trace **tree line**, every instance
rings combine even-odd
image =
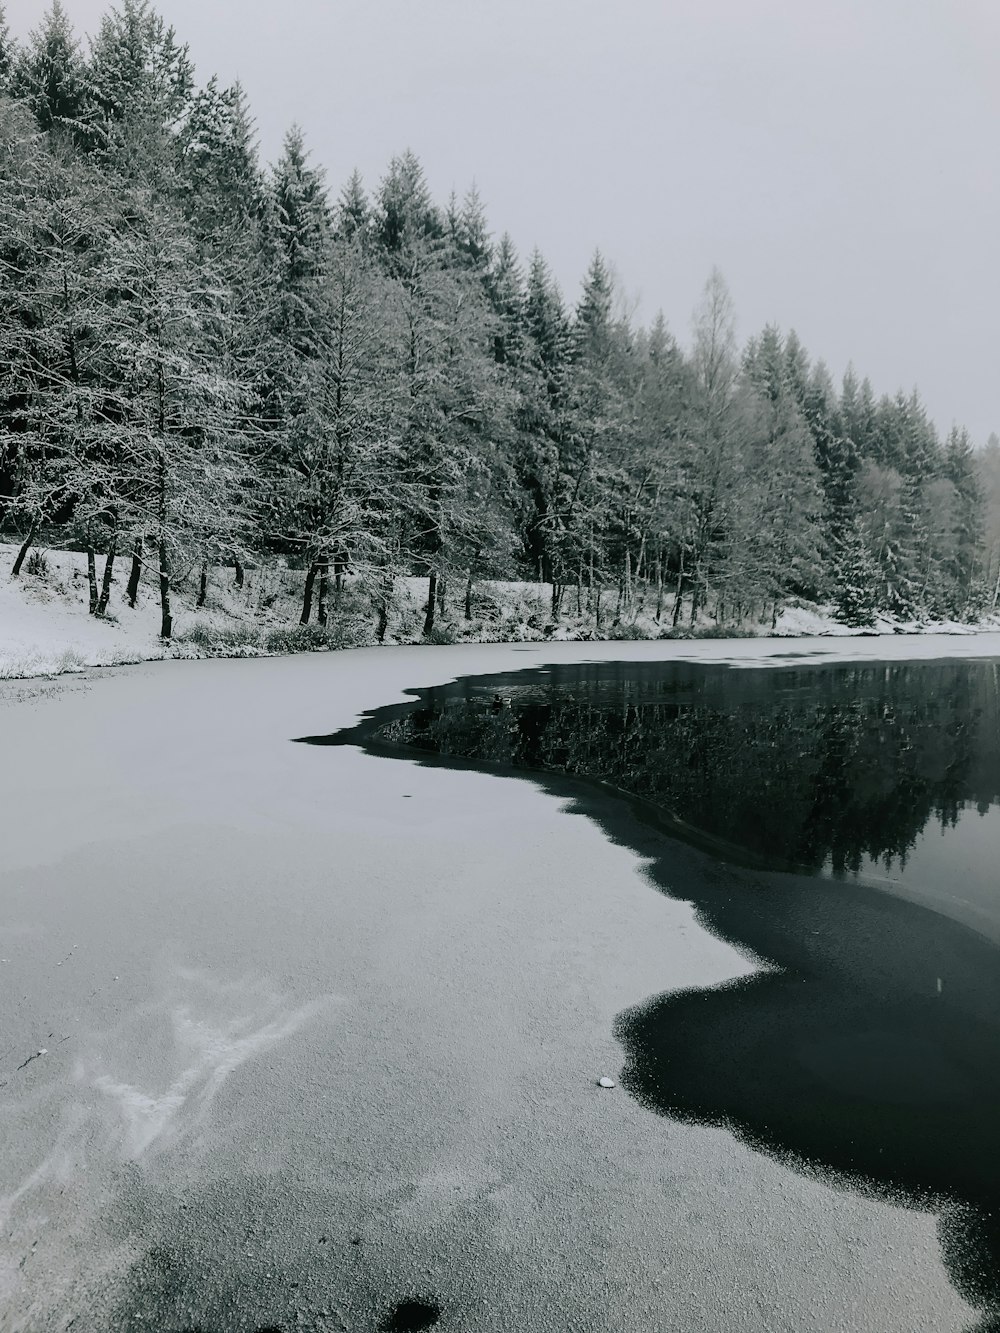
[[[35,540],[59,540],[87,551],[91,611],[105,614],[118,561],[128,562],[128,600],[145,576],[159,583],[163,637],[172,636],[171,593],[193,578],[203,603],[211,571],[281,558],[303,572],[301,622],[329,623],[348,574],[363,585],[382,638],[399,573],[427,578],[424,633],[430,635],[449,590],[470,617],[474,585],[481,578],[533,578],[551,586],[551,619],[571,610],[628,619],[640,610],[676,627],[707,613],[728,624],[775,619],[789,598],[835,602],[850,623],[869,624],[875,614],[971,616],[998,602],[1000,534],[987,540],[989,478],[964,429],[940,439],[917,394],[877,397],[850,369],[839,386],[791,333],[770,326],[739,348],[731,298],[719,272],[711,273],[684,348],[661,317],[638,328],[623,311],[608,263],[596,252],[571,307],[537,249],[523,262],[508,235],[494,238],[478,191],[435,203],[414,153],[400,153],[370,195],[356,172],[335,197],[295,127],[273,167],[260,163],[251,113],[241,87],[197,86],[187,49],[145,0],[124,0],[107,14],[85,50],[57,0],[25,43],[13,44],[0,10],[0,528],[19,540],[15,576]]]

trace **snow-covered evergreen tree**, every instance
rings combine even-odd
[[[60,130],[79,139],[86,133],[87,74],[79,43],[61,0],[52,0],[52,4],[20,50],[15,53],[9,79],[12,94],[28,106],[42,131]]]

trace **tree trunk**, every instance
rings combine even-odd
[[[447,588],[447,579],[445,575],[441,575],[438,581],[437,598],[437,603],[438,613],[443,617],[445,613],[445,603]]]
[[[595,589],[595,631],[600,633],[601,625],[603,588],[598,584]]]
[[[564,584],[553,582],[552,586],[551,608],[552,621],[559,622],[561,611],[561,604]]]
[[[657,588],[657,600],[656,605],[655,620],[657,624],[661,623],[662,617],[664,594],[664,586],[662,565],[662,561],[659,556],[656,561],[655,573]]]
[[[382,567],[377,574],[374,602],[377,616],[376,636],[379,643],[383,643],[388,629],[390,612],[393,603],[394,587],[394,579],[391,567]]]
[[[434,626],[437,595],[438,573],[435,568],[429,571],[428,582],[428,595],[425,610],[425,618],[422,632],[424,637],[428,637],[432,631]]]
[[[110,596],[114,564],[116,559],[118,535],[116,531],[111,534],[105,560],[100,595],[96,611],[97,616],[104,616],[107,612]]]
[[[470,563],[468,570],[465,594],[464,615],[465,621],[471,621],[472,617],[472,599],[474,576],[474,563]]]
[[[387,630],[389,617],[389,597],[384,582],[378,597],[377,610],[377,624],[376,631],[378,644],[384,642]]]
[[[681,614],[683,597],[684,563],[684,549],[682,544],[680,549],[679,564],[672,618],[672,627],[676,628],[679,623]]]
[[[86,543],[87,569],[89,597],[89,613],[92,615],[96,614],[99,602],[99,595],[96,571],[96,557],[94,547],[88,531]]]
[[[314,560],[310,565],[306,575],[303,597],[303,605],[300,620],[300,625],[307,625],[311,619],[312,607],[313,589],[317,572],[317,564]]]
[[[172,636],[172,620],[170,602],[170,567],[168,546],[166,540],[161,536],[158,543],[159,585],[160,591],[161,623],[160,638],[168,641]]]
[[[19,577],[25,559],[30,548],[34,541],[39,526],[37,520],[33,520],[31,524],[27,535],[20,548],[11,572],[12,577]]]
[[[245,573],[244,568],[237,555],[233,553],[234,569],[234,586],[241,589],[244,585]]]
[[[992,597],[991,606],[992,611],[996,611],[998,603],[1000,600],[1000,566],[998,566],[998,574]]]
[[[334,610],[339,611],[341,606],[344,580],[343,576],[345,567],[345,561],[341,556],[337,556],[334,561]]]
[[[625,554],[623,592],[623,605],[626,612],[631,609],[633,601],[631,555],[630,551],[626,549]]]
[[[581,618],[583,614],[582,589],[583,583],[583,569],[582,564],[578,568],[578,574],[576,588],[577,617]]]
[[[139,535],[134,542],[130,575],[127,586],[126,594],[130,607],[135,608],[139,583],[141,575],[143,548],[143,538]]]
[[[328,557],[324,555],[318,563],[319,585],[319,590],[317,612],[317,621],[322,627],[327,627],[329,616],[329,590],[330,584],[329,571],[330,567]]]

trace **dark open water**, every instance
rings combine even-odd
[[[574,800],[574,808],[652,861],[652,878],[662,891],[693,902],[705,927],[762,960],[762,970],[739,984],[655,995],[618,1017],[617,1034],[625,1050],[624,1087],[650,1109],[679,1120],[724,1125],[750,1146],[834,1183],[936,1211],[945,1262],[957,1289],[986,1316],[979,1329],[1000,1329],[1000,662],[961,661],[745,669],[682,663],[589,664],[466,680],[417,693],[413,704],[380,710],[354,730],[309,740],[523,775]],[[677,837],[709,855],[679,880]]]

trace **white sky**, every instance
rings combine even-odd
[[[190,46],[200,78],[242,79],[256,115],[263,154],[273,159],[287,125],[299,120],[336,193],[355,165],[373,188],[392,154],[410,146],[419,156],[438,199],[477,181],[495,231],[509,230],[523,255],[538,243],[571,301],[596,244],[615,266],[645,320],[661,306],[673,330],[686,342],[691,312],[712,264],[718,264],[733,290],[742,338],[771,321],[797,331],[814,359],[824,358],[838,379],[850,359],[880,393],[917,386],[942,432],[957,420],[980,442],[1000,426],[1000,382],[994,326],[1000,305],[1000,77],[1000,4],[995,0],[205,0],[160,0],[158,9]],[[6,0],[11,28],[23,36],[46,8],[40,0]],[[95,31],[105,0],[63,0],[80,33]]]

